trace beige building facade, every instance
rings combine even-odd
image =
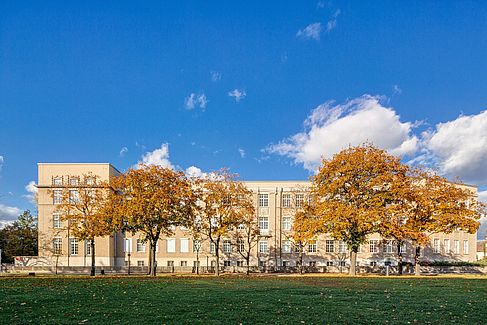
[[[69,228],[56,211],[56,197],[53,193],[58,189],[66,187],[75,189],[82,176],[90,173],[105,181],[121,173],[109,163],[59,163],[38,163],[39,257],[52,266],[55,262],[62,266],[89,266],[91,262],[91,254],[88,243],[80,241],[70,235]],[[264,268],[295,267],[298,260],[298,249],[291,240],[291,231],[295,209],[303,203],[310,183],[306,181],[247,181],[243,183],[254,193],[258,223],[261,235],[254,249],[250,263],[251,266]],[[183,270],[191,271],[198,258],[200,267],[216,267],[214,248],[208,241],[203,241],[199,250],[195,249],[195,242],[187,229],[178,227],[171,236],[160,238],[157,247],[157,265],[165,267],[178,267]],[[96,266],[103,267],[142,266],[147,266],[149,248],[139,235],[121,232],[102,238],[96,238]],[[476,261],[476,235],[458,231],[450,234],[432,234],[430,242],[422,251],[422,260]],[[348,266],[349,262],[349,254],[345,244],[323,234],[303,247],[304,265],[314,267]],[[374,234],[360,249],[357,262],[362,266],[372,266],[397,265],[397,246],[393,241]],[[245,266],[245,259],[238,253],[236,244],[230,240],[222,240],[220,250],[220,267],[232,268]],[[402,246],[404,260],[412,262],[414,258],[414,248],[409,242]],[[476,187],[468,187],[472,192],[476,195]]]

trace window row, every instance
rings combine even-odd
[[[80,242],[78,238],[69,238],[68,243],[68,253],[70,256],[73,255],[79,255],[79,250]],[[62,238],[58,237],[53,238],[52,247],[52,253],[55,255],[62,255],[63,253],[63,249]],[[85,248],[84,253],[85,251],[85,255],[91,255],[91,241],[84,241]]]
[[[442,245],[440,239],[435,238],[433,241],[433,249],[435,253],[454,254],[460,254],[460,241],[458,240],[453,240],[453,251],[450,243],[451,243],[450,239],[444,239]],[[465,255],[469,254],[469,241],[467,240],[463,240],[462,247],[462,253]]]
[[[141,239],[136,239],[135,244],[135,252],[142,252],[140,253],[146,252],[146,249],[149,249],[149,244]],[[179,253],[189,253],[189,238],[180,238],[179,241]],[[166,253],[176,253],[176,239],[172,238],[169,238],[165,240],[166,242]],[[129,253],[133,252],[133,238],[125,238],[124,252]],[[201,247],[201,243],[195,239],[193,242],[193,252],[199,251]],[[156,244],[156,252],[160,251],[159,250],[159,246],[160,245]]]
[[[65,185],[74,186],[79,186],[80,184],[91,185],[95,185],[96,179],[96,177],[92,176],[86,176],[82,181],[81,177],[69,177],[65,182],[65,177],[59,176],[61,177],[53,177],[52,180],[52,185],[55,186],[61,186]]]

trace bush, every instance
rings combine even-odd
[[[487,261],[483,263],[479,261],[480,262],[476,262],[456,261],[426,261],[421,263],[422,266],[457,266],[461,267],[462,266],[487,266]]]

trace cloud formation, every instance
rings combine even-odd
[[[208,102],[206,95],[203,93],[200,94],[192,93],[187,97],[185,99],[184,104],[186,109],[191,110],[198,107],[202,109],[203,110],[205,109]]]
[[[195,166],[189,166],[185,171],[185,173],[188,177],[193,178],[203,178],[207,176],[207,173],[201,172],[203,171],[199,168]]]
[[[124,146],[124,147],[121,148],[119,154],[120,157],[124,157],[127,152],[128,152],[128,148]]]
[[[238,151],[241,157],[241,158],[245,158],[246,157],[246,153],[244,149],[242,148],[238,148]]]
[[[478,194],[478,200],[482,202],[487,203],[487,190],[483,191],[479,191]]]
[[[220,80],[222,76],[220,72],[216,71],[212,71],[210,72],[211,80],[212,82],[216,82]]]
[[[467,182],[472,182],[478,184],[487,184],[487,111],[483,111],[476,115],[465,116],[461,115],[457,119],[443,123],[437,124],[435,129],[424,134],[423,144],[427,152],[427,157],[432,160],[434,164],[438,166],[441,173],[453,177],[457,176]]]
[[[228,92],[228,96],[233,97],[237,103],[239,102],[246,97],[246,91],[244,90],[235,89],[233,90]]]
[[[0,203],[0,228],[13,221],[16,220],[21,213],[20,209],[16,207],[7,206],[3,204]]]
[[[28,194],[22,196],[26,198],[33,204],[37,204],[37,197],[38,189],[36,185],[35,181],[31,181],[25,186],[25,190],[30,194]]]
[[[315,108],[304,122],[304,131],[291,136],[276,144],[272,144],[265,148],[266,152],[280,155],[292,158],[296,164],[303,164],[304,168],[313,171],[319,167],[322,158],[331,158],[334,154],[351,145],[359,145],[365,142],[370,142],[379,147],[387,150],[394,155],[402,156],[414,154],[418,149],[418,139],[412,132],[413,124],[409,122],[401,122],[398,114],[391,108],[382,105],[378,96],[365,95],[337,105],[332,102],[327,102]]]
[[[0,156],[0,170],[1,172],[4,162],[4,158],[1,154]]]
[[[168,143],[162,143],[160,148],[154,150],[149,152],[147,152],[143,155],[141,160],[137,163],[136,168],[142,164],[151,165],[155,165],[167,168],[173,169],[175,167],[171,163],[169,159],[169,150]]]
[[[341,12],[341,10],[339,9],[337,9],[332,16],[330,20],[328,20],[326,27],[326,32],[329,32],[335,28],[337,24],[337,19]]]
[[[320,22],[316,22],[309,25],[304,28],[299,30],[296,34],[296,36],[301,38],[306,39],[320,40],[320,36],[322,29],[321,23]]]

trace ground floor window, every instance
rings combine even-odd
[[[62,254],[62,238],[54,238],[53,241],[53,251],[54,255],[58,255]]]
[[[229,260],[225,260],[224,262],[224,266],[227,267],[231,266],[231,261]]]
[[[180,264],[181,267],[186,267],[187,265],[187,261],[181,261]]]
[[[169,267],[173,267],[174,265],[174,261],[167,261],[167,266]]]
[[[137,261],[137,266],[142,267],[144,266],[144,261]]]

